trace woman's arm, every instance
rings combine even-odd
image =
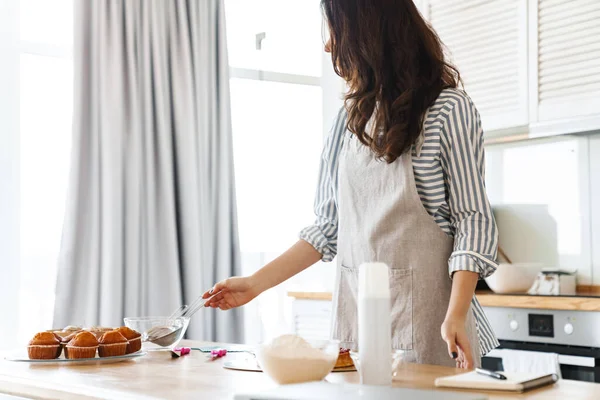
[[[456,359],[458,367],[470,368],[474,366],[473,357],[478,355],[471,354],[471,345],[466,334],[465,324],[472,301],[477,280],[491,275],[496,270],[497,230],[490,204],[485,191],[485,165],[483,135],[479,114],[467,95],[456,92],[453,108],[448,113],[443,125],[441,137],[443,150],[440,157],[445,179],[451,226],[454,234],[454,249],[449,261],[449,273],[453,280],[451,296],[445,321],[442,327],[442,336],[447,343],[450,356]]]
[[[300,240],[280,256],[266,265],[251,276],[252,281],[261,293],[283,282],[311,266],[320,260],[323,256],[310,244],[304,240]]]
[[[203,298],[208,298],[214,294],[216,294],[206,303],[206,307],[218,308],[225,310],[245,305],[263,292],[273,287],[295,275],[309,267],[321,259],[322,255],[311,245],[303,240],[299,240],[298,242],[276,259],[269,263],[252,275],[248,277],[232,277],[219,282],[211,289],[203,294]]]
[[[249,277],[235,277],[224,280],[216,284],[211,290],[204,293],[203,297],[208,298],[214,294],[207,306],[220,308],[224,310],[243,305],[247,303],[263,292],[283,282],[321,260],[327,262],[332,261],[337,252],[337,207],[336,203],[338,158],[345,129],[345,111],[341,109],[330,134],[323,149],[316,196],[314,205],[317,222],[301,231],[299,241],[280,256]]]

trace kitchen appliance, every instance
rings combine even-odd
[[[562,378],[567,379],[594,382],[600,382],[600,312],[528,309],[507,307],[484,307],[485,312],[500,343],[500,348],[509,349],[558,353]],[[503,371],[501,352],[493,350],[482,359],[482,368]]]

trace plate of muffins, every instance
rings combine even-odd
[[[141,333],[124,326],[119,328],[93,327],[84,329],[79,327],[70,326],[63,329],[46,331],[37,333],[29,342],[27,348],[27,356],[21,355],[6,358],[7,360],[34,363],[42,363],[49,364],[53,363],[70,364],[105,364],[126,361],[143,356],[147,353],[141,351]]]

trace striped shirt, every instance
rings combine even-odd
[[[445,89],[426,113],[422,135],[412,149],[413,170],[418,193],[425,208],[442,230],[454,239],[453,251],[449,260],[449,274],[458,271],[469,271],[478,273],[482,279],[490,275],[496,270],[496,256],[498,236],[495,222],[485,189],[485,168],[483,134],[479,114],[471,100],[465,93],[457,89]],[[300,238],[306,241],[322,254],[322,261],[331,262],[337,253],[338,212],[337,207],[338,180],[337,175],[338,159],[346,130],[347,115],[342,107],[324,147],[321,160],[319,179],[315,202],[316,223],[300,231]],[[477,299],[473,295],[472,305],[479,337],[482,356],[499,345],[490,325]]]

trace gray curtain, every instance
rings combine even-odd
[[[57,328],[70,324],[119,326],[124,316],[166,315],[183,303],[187,304],[217,281],[239,273],[240,260],[237,231],[229,94],[228,67],[223,2],[218,0],[76,0],[74,133],[71,181],[59,265],[54,323]],[[241,341],[242,323],[239,310],[223,312],[202,308],[193,318],[188,333],[191,338],[236,342]]]

